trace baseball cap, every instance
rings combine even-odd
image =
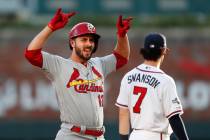
[[[163,34],[159,33],[152,33],[148,34],[145,38],[144,44],[144,48],[150,49],[157,48],[155,49],[167,48],[166,42],[166,38]]]

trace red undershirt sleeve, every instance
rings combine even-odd
[[[43,57],[41,51],[41,49],[33,50],[28,50],[26,47],[25,52],[25,57],[32,65],[37,66],[41,68],[42,68],[43,62]]]
[[[118,53],[114,51],[113,53],[115,56],[117,60],[116,69],[118,69],[122,67],[123,66],[128,63],[128,59],[127,59]]]

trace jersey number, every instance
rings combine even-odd
[[[141,109],[140,107],[143,100],[147,92],[147,88],[142,87],[134,86],[133,94],[136,95],[140,94],[140,95],[134,107],[133,108],[133,112],[136,113],[140,113]]]

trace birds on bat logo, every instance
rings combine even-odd
[[[87,93],[87,91],[96,92],[103,92],[103,88],[102,84],[100,85],[96,85],[96,82],[102,79],[102,75],[93,67],[92,68],[93,73],[96,75],[96,78],[88,80],[87,79],[83,79],[79,78],[80,75],[78,69],[74,68],[73,70],[74,70],[71,76],[69,81],[66,86],[67,88],[74,87],[75,91],[77,91],[79,93]]]

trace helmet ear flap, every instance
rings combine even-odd
[[[93,51],[94,54],[96,51],[97,51],[99,38],[95,38],[95,47]]]
[[[69,42],[68,42],[70,50],[74,50],[73,49],[71,45],[71,40],[69,38]]]

